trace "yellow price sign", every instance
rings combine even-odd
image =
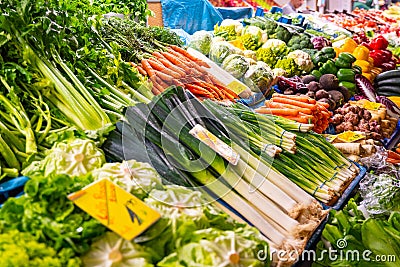
[[[366,101],[363,106],[363,108],[367,109],[368,110],[379,110],[380,106],[381,108],[381,103],[377,103],[369,101]]]
[[[349,143],[360,140],[365,138],[366,137],[362,134],[353,132],[354,131],[347,131],[340,134],[336,137],[345,142],[349,142]]]
[[[159,213],[148,206],[142,201],[107,179],[102,179],[91,184],[81,190],[68,195],[69,200],[73,201],[76,205],[93,217],[98,220],[104,225],[122,237],[127,240],[131,240],[143,232],[158,220],[161,216]]]
[[[227,87],[233,91],[237,94],[239,94],[246,90],[248,88],[245,85],[236,80],[231,81],[228,85],[227,83],[226,87]]]
[[[336,140],[337,136],[338,135],[325,135],[326,140],[331,143],[335,140]]]

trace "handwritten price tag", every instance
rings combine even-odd
[[[237,164],[240,157],[240,155],[232,149],[232,148],[222,141],[216,136],[210,132],[202,126],[198,124],[197,123],[189,132],[190,134],[198,139],[208,146],[221,156],[223,157],[232,164],[235,165]]]
[[[149,207],[139,199],[107,179],[102,179],[91,184],[79,191],[68,195],[69,200],[73,201],[76,205],[114,232],[118,234],[123,238],[127,240],[131,240],[139,235],[157,221],[161,216],[158,212]]]
[[[368,110],[379,110],[380,106],[381,108],[381,103],[376,103],[374,102],[368,101],[364,103],[363,108],[364,108]]]
[[[349,143],[357,141],[365,138],[366,137],[362,134],[356,133],[352,131],[347,131],[342,133],[338,135],[337,134],[337,139],[338,138],[343,141]]]

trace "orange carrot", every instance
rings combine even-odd
[[[142,59],[141,63],[143,68],[147,73],[150,77],[151,76],[155,75],[154,70],[149,63],[147,59]]]
[[[174,71],[169,68],[166,68],[162,63],[155,59],[149,59],[148,61],[152,67],[154,69],[162,72],[171,76],[175,78],[181,78],[182,76],[178,73]]]
[[[218,84],[214,84],[215,86],[221,90],[223,90],[225,94],[229,95],[232,98],[229,100],[232,100],[236,98],[239,98],[239,96],[233,91],[229,88],[223,85],[216,83]]]
[[[306,96],[289,95],[280,94],[276,93],[275,92],[272,96],[272,98],[273,98],[277,97],[290,99],[306,103],[309,103],[309,100],[310,98]]]
[[[178,58],[182,61],[184,62],[187,61],[185,62],[190,62],[191,60],[180,53],[177,52],[171,48],[169,48],[168,50],[168,54],[169,53]]]
[[[177,52],[188,58],[190,60],[198,63],[198,64],[207,68],[211,68],[210,67],[207,63],[196,57],[192,55],[188,52],[186,50],[174,45],[171,45],[170,47]]]
[[[295,100],[286,98],[278,97],[274,97],[271,99],[273,102],[277,102],[280,103],[293,105],[304,108],[307,108],[313,111],[316,110],[316,105],[310,104]]]
[[[271,114],[281,116],[279,115],[288,116],[297,116],[299,113],[299,111],[293,109],[281,108],[269,108],[261,107],[257,109],[255,109],[256,112],[264,114]]]
[[[215,86],[211,84],[204,82],[198,82],[194,83],[202,87],[208,89],[209,92],[213,94],[216,99],[218,99],[222,100],[226,98],[225,94],[218,88]]]
[[[329,104],[324,102],[317,101],[317,103],[315,104],[322,106],[326,108],[329,108]]]
[[[139,65],[136,66],[136,67],[140,74],[144,75],[145,77],[147,74],[147,72]]]
[[[185,70],[183,63],[180,59],[173,55],[167,52],[161,52],[161,54],[173,64],[180,67]]]
[[[162,78],[156,76],[156,81],[160,86],[163,90],[162,91],[172,85],[172,83],[167,83],[161,79]]]
[[[310,109],[306,108],[304,108],[289,104],[285,104],[272,102],[269,102],[268,105],[273,108],[279,106],[281,107],[279,108],[286,108],[298,110],[298,111],[311,116],[312,112]],[[272,106],[271,105],[271,103],[273,103]]]
[[[166,74],[163,72],[156,70],[154,70],[154,72],[157,76],[158,77],[167,82],[171,82],[171,84],[174,79],[173,77],[167,74]]]
[[[199,86],[192,84],[186,84],[185,86],[188,90],[197,95],[207,96],[209,98],[213,98],[213,95],[205,89],[200,86]]]
[[[171,63],[171,62],[164,58],[160,58],[158,59],[165,67],[169,68],[174,71],[180,74],[181,78],[182,77],[186,75],[185,71],[181,68]]]
[[[151,54],[158,59],[165,59],[165,58],[160,52],[156,51]]]
[[[309,119],[308,117],[300,116],[281,116],[287,119],[293,120],[298,122],[300,123],[304,123],[309,124]]]

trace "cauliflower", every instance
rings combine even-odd
[[[233,76],[238,79],[242,78],[248,69],[250,64],[249,63],[244,56],[236,54],[232,54],[225,58],[221,66],[222,68],[228,72]]]
[[[311,72],[311,71],[314,67],[311,57],[308,53],[304,52],[301,50],[297,50],[290,52],[287,56],[288,58],[292,58],[302,71],[304,71],[307,73]]]
[[[213,37],[212,33],[203,30],[195,32],[192,36],[191,39],[189,46],[190,47],[200,52],[205,55],[208,55],[210,50],[211,44],[212,39]]]
[[[240,38],[242,42],[245,49],[252,50],[257,50],[262,44],[262,36],[263,32],[262,31],[259,27],[253,26],[246,26],[243,30]]]
[[[254,60],[257,60],[256,53],[255,51],[249,50],[245,50],[244,49],[243,54],[246,58],[250,58]]]

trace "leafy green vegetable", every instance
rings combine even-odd
[[[101,238],[92,244],[90,250],[81,258],[85,267],[97,267],[101,266],[108,267],[126,267],[130,266],[141,267],[150,267],[154,266],[152,263],[150,251],[146,248],[134,243],[134,242],[125,240],[112,232],[106,232]]]
[[[245,74],[243,79],[245,84],[253,91],[256,92],[263,92],[267,94],[274,80],[271,70],[266,63],[259,61],[258,61],[256,65],[251,65],[248,70]]]
[[[78,257],[74,257],[72,252],[71,257],[64,257],[71,253],[71,250],[64,248],[58,255],[55,249],[45,243],[41,243],[37,241],[37,237],[35,237],[29,233],[24,232],[20,232],[16,230],[11,230],[11,231],[0,234],[0,266],[8,266],[12,267],[25,266],[49,266],[60,267],[65,266],[72,267],[81,265],[81,261]]]
[[[100,168],[105,162],[105,157],[103,151],[98,148],[93,140],[75,138],[74,139],[70,139],[57,143],[48,151],[46,156],[43,160],[34,162],[21,172],[25,175],[31,177],[39,175],[47,176],[61,174],[65,174],[75,176],[84,175],[97,168]]]
[[[233,45],[226,41],[218,41],[214,42],[214,40],[211,44],[210,51],[209,55],[210,59],[218,64],[221,64],[224,60],[224,59],[230,55],[235,54],[238,49],[233,46]]]
[[[162,189],[161,178],[151,165],[147,163],[143,163],[133,160],[125,161],[121,163],[108,163],[104,164],[101,168],[97,168],[91,172],[95,180],[99,180],[104,178],[109,179],[113,181],[127,191],[142,199],[147,196],[149,192],[153,189]]]
[[[0,210],[0,223],[3,231],[16,230],[23,232],[27,232],[38,238],[38,242],[42,242],[55,249],[58,253],[62,253],[64,248],[74,251],[67,257],[75,257],[73,256],[87,251],[92,240],[94,238],[105,232],[105,228],[102,224],[80,209],[67,199],[67,195],[79,190],[93,181],[92,177],[87,175],[86,176],[72,177],[65,175],[51,175],[46,177],[42,176],[38,176],[33,178],[26,183],[24,190],[26,194],[18,198],[9,198]]]

